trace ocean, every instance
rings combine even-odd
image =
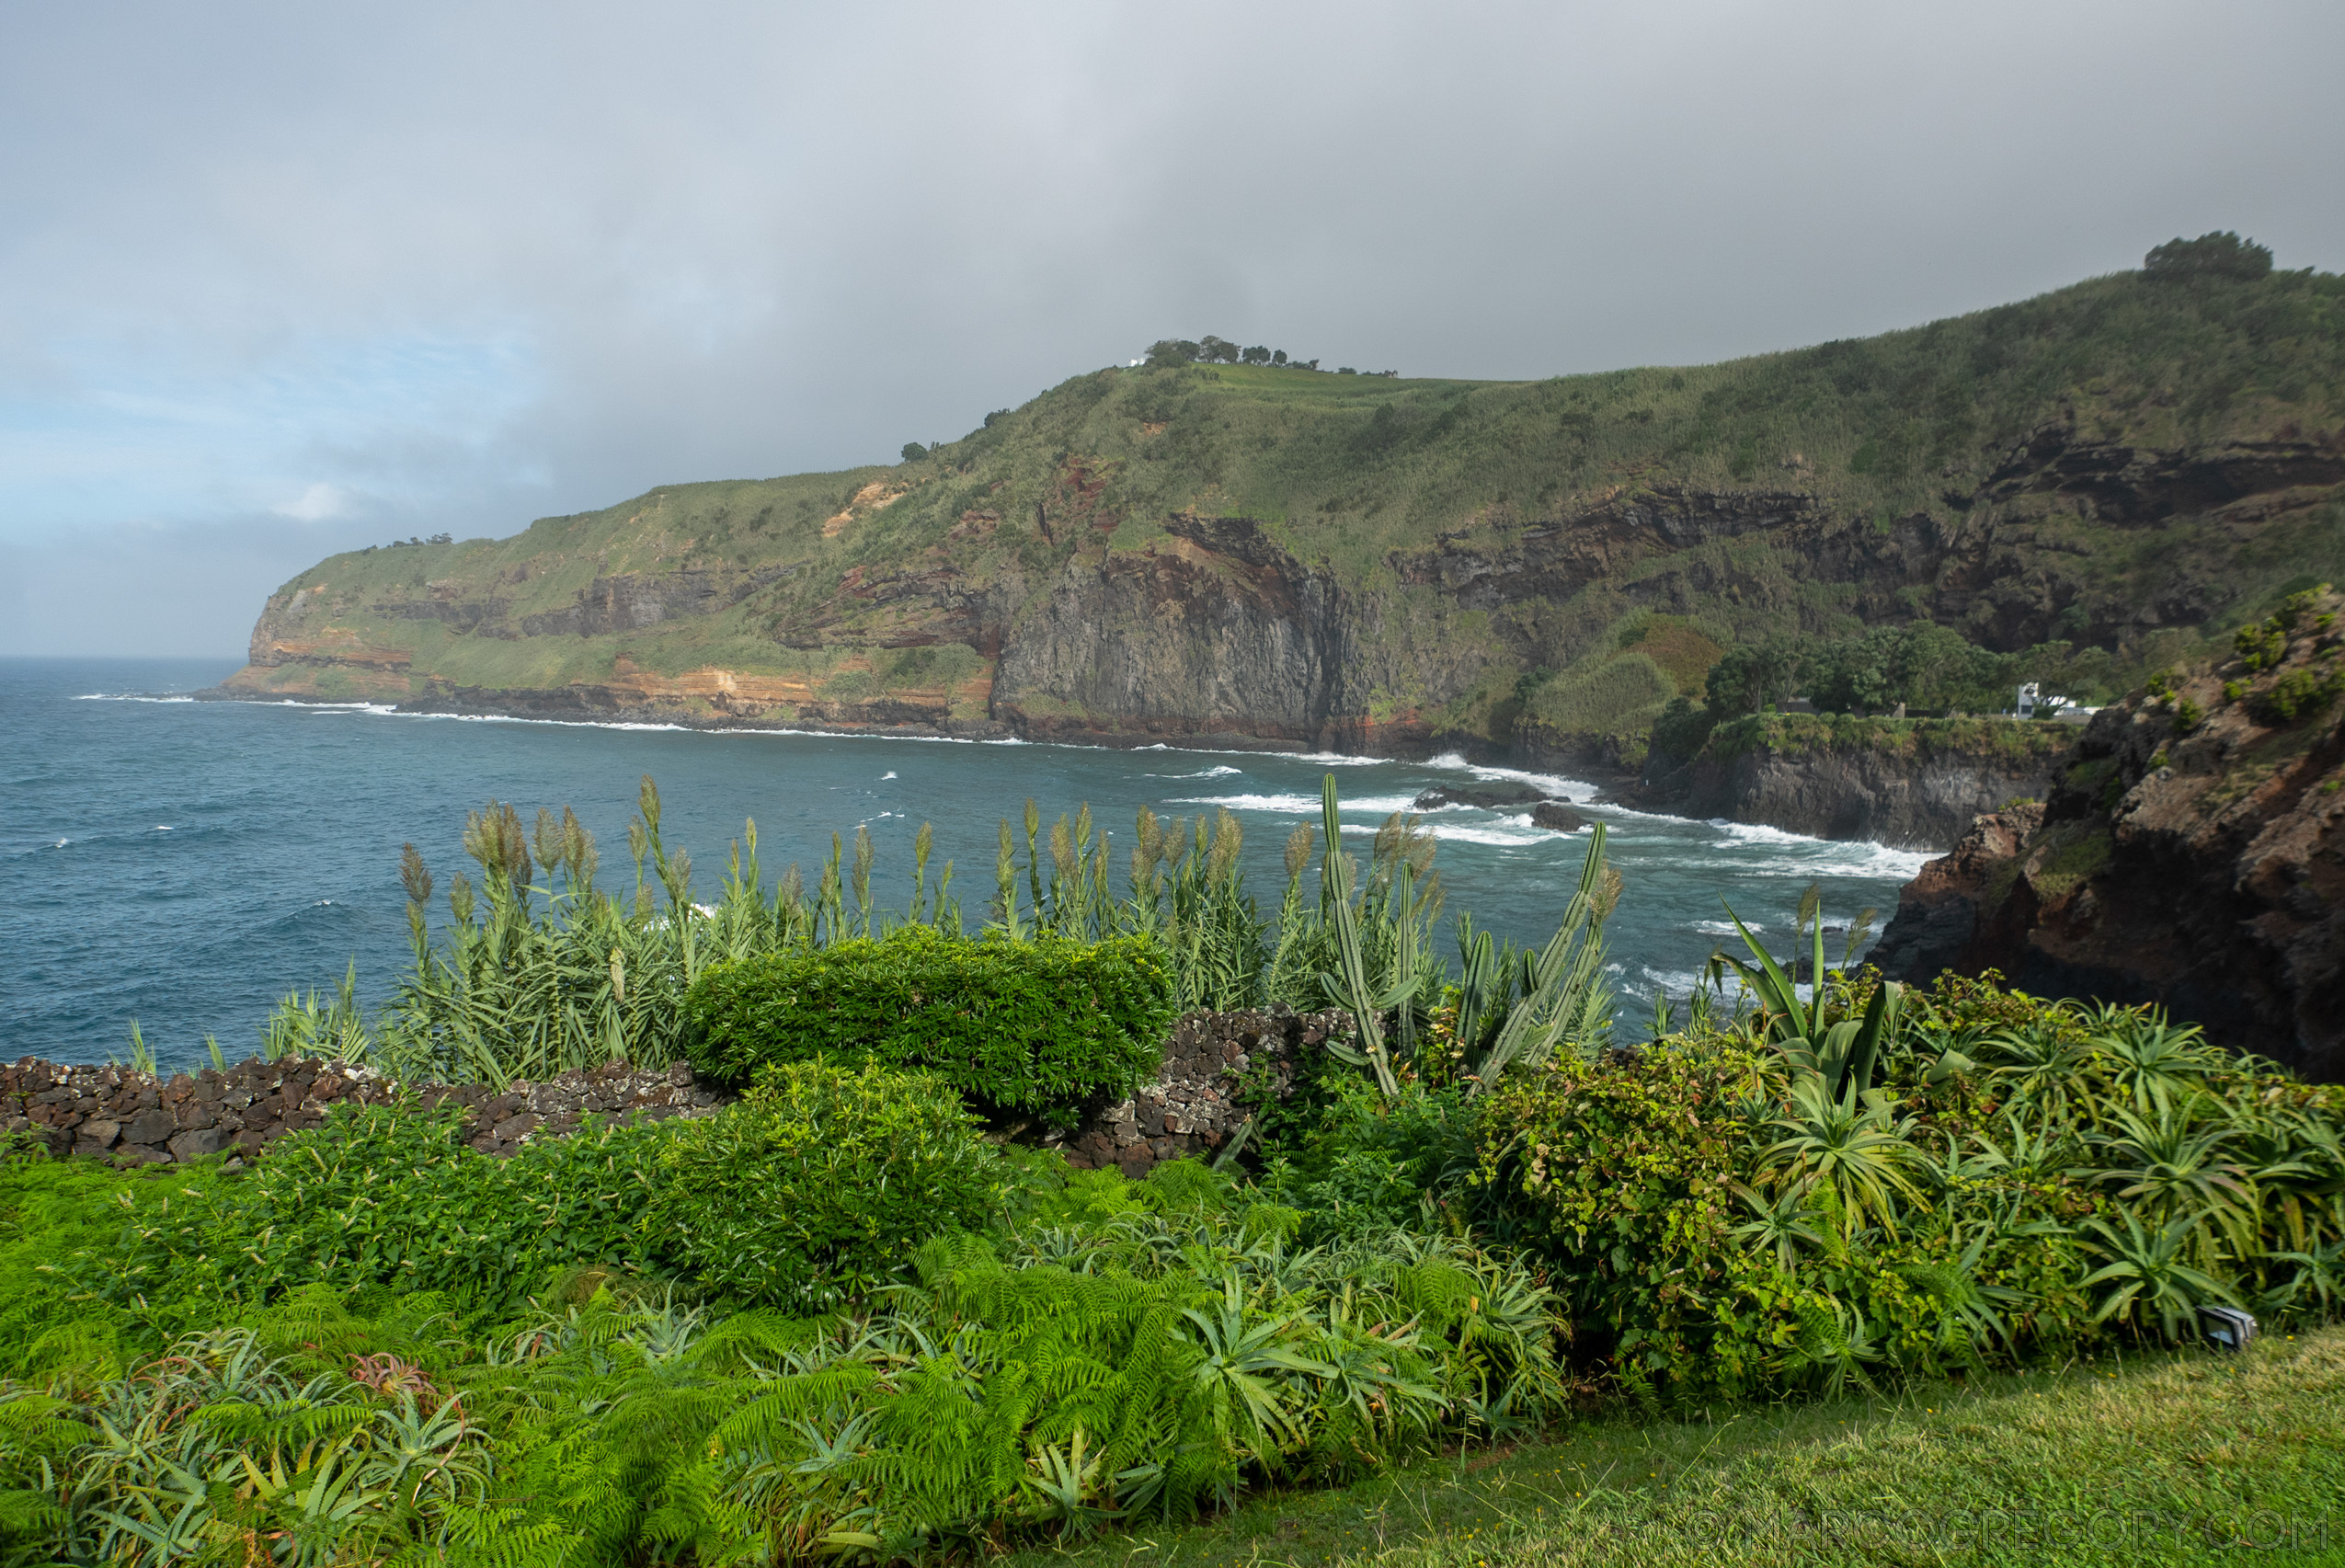
[[[913,832],[932,822],[935,861],[956,861],[955,889],[975,926],[990,894],[998,822],[1034,797],[1047,820],[1088,802],[1123,855],[1138,807],[1188,818],[1226,807],[1243,822],[1249,886],[1268,909],[1284,883],[1278,857],[1294,823],[1317,820],[1321,777],[1337,775],[1347,830],[1364,835],[1430,784],[1532,778],[1568,795],[1582,816],[1605,821],[1625,894],[1607,933],[1625,1022],[1633,1024],[1658,989],[1681,997],[1722,940],[1740,953],[1724,904],[1766,935],[1785,940],[1803,888],[1820,882],[1829,923],[1875,907],[1882,922],[1927,854],[1589,805],[1591,782],[1470,766],[1454,757],[1414,762],[1162,748],[1137,750],[399,715],[378,707],[197,702],[184,694],[223,680],[237,660],[0,659],[0,851],[11,885],[0,919],[0,1054],[77,1062],[126,1058],[132,1020],[163,1064],[201,1063],[211,1034],[232,1060],[256,1050],[263,1018],[289,989],[331,989],[355,962],[362,998],[380,1001],[408,957],[398,856],[412,841],[440,880],[474,868],[460,851],[464,815],[493,797],[521,808],[571,806],[600,841],[606,887],[633,886],[624,837],[643,773],[658,781],[666,842],[691,850],[703,899],[714,894],[744,818],[755,818],[769,878],[797,860],[811,878],[837,834],[868,825],[876,847],[875,896],[900,905],[909,897]],[[1429,814],[1447,909],[1518,943],[1544,941],[1569,898],[1588,839],[1534,828],[1518,811],[1450,808]]]

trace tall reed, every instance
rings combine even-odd
[[[925,925],[969,935],[948,859],[931,878],[933,830],[924,823],[915,835],[909,898],[898,907],[875,891],[877,854],[866,830],[833,842],[810,890],[795,863],[767,889],[753,818],[732,846],[715,903],[695,902],[691,855],[664,842],[658,789],[646,774],[627,834],[634,882],[626,897],[602,887],[598,843],[569,808],[539,810],[527,829],[515,807],[494,800],[468,816],[463,843],[477,872],[450,877],[440,927],[430,922],[437,879],[411,843],[401,856],[412,960],[386,1004],[370,1020],[358,1002],[355,967],[334,994],[288,993],[264,1027],[268,1056],[322,1055],[368,1062],[407,1081],[475,1082],[499,1086],[613,1062],[657,1070],[683,1057],[683,996],[707,965]],[[1242,826],[1225,809],[1190,820],[1139,810],[1121,894],[1113,887],[1109,841],[1086,807],[1048,825],[1029,799],[1017,823],[1001,820],[993,891],[978,939],[1012,942],[1139,935],[1160,942],[1171,959],[1181,1008],[1344,1007],[1376,1047],[1378,1082],[1390,1092],[1450,979],[1430,934],[1443,900],[1431,837],[1415,818],[1395,813],[1376,832],[1364,871],[1329,829],[1317,899],[1304,896],[1312,835],[1301,827],[1285,846],[1286,887],[1269,917],[1244,886]],[[1600,830],[1566,921],[1571,956],[1556,973],[1527,965],[1522,985],[1475,990],[1475,1018],[1495,1034],[1525,998],[1540,1019],[1528,1042],[1588,1033],[1603,1003],[1591,981],[1602,915],[1589,890],[1604,876]]]

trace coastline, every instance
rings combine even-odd
[[[1036,734],[1002,720],[870,723],[829,718],[777,723],[766,718],[648,704],[627,707],[592,704],[577,699],[490,703],[462,697],[389,701],[287,692],[266,693],[223,684],[170,695],[171,700],[326,708],[363,709],[406,716],[568,725],[597,727],[1047,746],[1101,750],[1172,750],[1210,753],[1280,756],[1340,763],[1393,762],[1431,763],[1447,755],[1459,756],[1469,766],[1561,775],[1555,769],[1536,767],[1474,737],[1401,733],[1390,749],[1342,750],[1339,738],[1357,727],[1330,727],[1323,744],[1293,737],[1259,735],[1246,730],[1052,727]],[[1570,775],[1609,795],[1633,787],[1637,775],[1620,769],[1580,765]]]
[[[440,698],[395,702],[334,699],[308,694],[259,694],[223,685],[176,695],[177,700],[371,711],[407,717],[716,734],[794,736],[981,745],[1052,747],[1100,751],[1176,750],[1207,755],[1273,756],[1339,766],[1386,762],[1455,767],[1527,779],[1564,780],[1590,790],[1577,802],[1692,824],[1721,823],[1769,830],[1816,841],[1940,854],[1950,852],[1969,820],[1945,833],[1943,842],[1861,831],[1818,831],[1813,803],[1802,803],[1796,820],[1776,820],[1767,816],[1682,810],[1683,796],[1661,800],[1640,773],[1579,761],[1568,773],[1481,745],[1468,746],[1454,737],[1425,738],[1387,750],[1347,750],[1313,747],[1298,739],[1227,731],[1095,730],[1030,735],[1005,722],[861,724],[851,721],[776,723],[758,717],[657,708],[597,710],[579,704],[495,704]],[[1842,811],[1837,820],[1863,823],[1870,818]]]

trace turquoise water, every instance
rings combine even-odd
[[[714,891],[744,816],[755,818],[769,876],[799,860],[811,875],[837,832],[870,826],[883,900],[909,896],[911,837],[923,819],[935,824],[935,857],[957,861],[955,890],[975,923],[990,891],[997,822],[1032,795],[1048,818],[1087,802],[1123,846],[1138,806],[1188,818],[1226,806],[1244,822],[1250,886],[1269,905],[1283,884],[1278,855],[1293,824],[1316,819],[1321,777],[1337,774],[1349,829],[1364,835],[1430,784],[1536,775],[1606,822],[1626,893],[1609,932],[1624,1009],[1646,1008],[1656,986],[1681,995],[1720,939],[1733,940],[1720,896],[1761,929],[1785,932],[1805,885],[1820,880],[1834,921],[1870,905],[1887,913],[1925,854],[1584,805],[1596,787],[1584,781],[1469,767],[1457,758],[1409,762],[1162,749],[1138,750],[400,715],[378,708],[203,703],[175,695],[216,683],[235,661],[0,660],[0,858],[10,880],[0,958],[0,1055],[84,1061],[123,1054],[133,1017],[163,1062],[197,1062],[212,1032],[233,1059],[252,1050],[269,1005],[290,987],[332,986],[355,957],[363,995],[379,999],[407,957],[399,846],[412,840],[440,879],[471,868],[459,845],[465,813],[493,796],[521,807],[571,805],[600,840],[606,874],[630,877],[623,836],[643,773],[660,783],[666,841],[692,851],[703,897]],[[1570,894],[1587,840],[1534,829],[1516,813],[1454,807],[1429,815],[1449,908],[1520,942],[1544,940]]]

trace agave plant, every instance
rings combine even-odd
[[[2147,1008],[2127,1009],[2107,1004],[2086,1023],[2095,1066],[2134,1111],[2145,1114],[2158,1113],[2203,1092],[2208,1074],[2223,1066],[2220,1051],[2205,1040],[2198,1025],[2174,1026]]]
[[[2042,1104],[2053,1116],[2065,1116],[2069,1111],[2071,1095],[2085,1079],[2094,1055],[2092,1046],[2086,1036],[2065,1029],[1999,1030],[1985,1033],[1973,1048],[1978,1059],[1988,1066],[1992,1077],[2016,1100]]]
[[[2144,1211],[2158,1223],[2187,1218],[2194,1234],[2207,1243],[2217,1231],[2237,1247],[2252,1246],[2255,1192],[2239,1164],[2226,1158],[2231,1133],[2224,1127],[2202,1127],[2169,1102],[2160,1104],[2154,1118],[2120,1107],[2111,1117],[2114,1129],[2099,1139],[2113,1164],[2096,1173],[2096,1180],[2116,1188],[2118,1199]],[[2211,1250],[2204,1244],[2196,1249],[2203,1256]]]
[[[2181,1326],[2194,1324],[2198,1308],[2212,1303],[2237,1304],[2222,1281],[2184,1261],[2197,1223],[2194,1216],[2182,1216],[2156,1228],[2145,1228],[2133,1213],[2122,1213],[2122,1229],[2098,1219],[2088,1221],[2087,1230],[2099,1239],[2087,1243],[2109,1261],[2082,1280],[2084,1288],[2110,1287],[2095,1311],[2096,1320],[2145,1323],[2155,1313],[2161,1332],[2169,1341],[2182,1339]]]
[[[1814,1177],[1795,1178],[1779,1184],[1771,1198],[1746,1185],[1736,1183],[1732,1190],[1755,1217],[1733,1226],[1729,1233],[1745,1244],[1773,1253],[1786,1273],[1792,1269],[1802,1246],[1824,1251],[1827,1241],[1813,1222],[1821,1218],[1813,1201]]]
[[[1870,1217],[1893,1232],[1900,1200],[1919,1201],[1912,1174],[1919,1160],[1908,1123],[1892,1121],[1889,1106],[1877,1099],[1863,1099],[1852,1075],[1836,1096],[1820,1072],[1795,1079],[1785,1112],[1773,1125],[1785,1135],[1766,1150],[1765,1158],[1784,1185],[1813,1179],[1829,1186],[1838,1196],[1853,1224]]]
[[[1861,1096],[1871,1088],[1877,1069],[1896,1040],[1902,1015],[1903,986],[1884,980],[1875,988],[1861,1018],[1833,1021],[1825,970],[1824,932],[1812,889],[1802,910],[1802,929],[1813,928],[1810,996],[1803,1002],[1797,985],[1728,905],[1727,912],[1756,962],[1747,964],[1730,956],[1724,959],[1760,999],[1764,1036],[1802,1078],[1817,1080],[1828,1098]],[[1968,1064],[1958,1060],[1940,1062],[1946,1070]]]

